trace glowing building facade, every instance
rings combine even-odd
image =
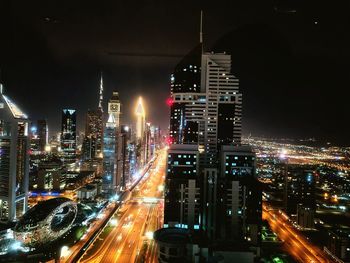
[[[0,219],[3,221],[12,221],[23,215],[27,208],[29,162],[29,155],[27,154],[29,150],[28,125],[28,120],[27,115],[22,112],[9,98],[2,93],[3,88],[0,83],[0,89],[1,93],[0,100],[0,180]]]
[[[61,146],[62,156],[63,161],[67,163],[71,163],[76,161],[76,110],[72,109],[63,109],[62,114],[61,138]]]
[[[117,143],[117,138],[116,125],[113,114],[109,114],[109,117],[104,130],[104,137],[103,160],[103,183],[102,187],[104,192],[111,195],[116,192],[117,188],[120,184],[119,179],[117,182],[117,153],[116,149]]]
[[[141,97],[139,97],[136,108],[135,113],[137,119],[136,122],[136,139],[141,141],[144,139],[145,127],[146,123],[145,122],[145,112],[143,104],[143,101]]]
[[[94,147],[94,156],[91,156],[91,159],[99,159],[103,158],[103,109],[102,105],[103,99],[103,79],[101,74],[99,93],[98,109],[94,110],[89,110],[86,116],[85,136],[88,137]],[[85,149],[83,150],[88,150],[88,153],[83,153],[83,156],[87,156],[91,155],[91,148]]]
[[[169,140],[170,144],[166,182],[164,223],[168,226],[175,226],[194,230],[198,229],[203,230],[211,242],[230,242],[233,247],[235,242],[244,242],[253,246],[259,246],[260,242],[261,214],[261,190],[255,176],[255,156],[252,150],[241,146],[241,119],[242,97],[239,88],[239,80],[232,74],[231,65],[231,56],[225,53],[203,52],[203,45],[201,43],[179,62],[171,76],[171,96],[168,101],[170,108],[170,129]],[[195,161],[198,167],[194,168],[193,160],[188,159],[190,147],[193,156],[197,156]],[[175,208],[179,216],[171,209]]]
[[[115,122],[117,130],[121,129],[120,128],[120,120],[121,108],[121,104],[119,98],[119,93],[114,91],[113,90],[112,96],[108,103],[108,113],[113,115]]]

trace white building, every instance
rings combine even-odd
[[[27,154],[29,149],[28,128],[28,120],[27,115],[22,112],[8,97],[3,94],[3,87],[0,83],[0,157],[0,219],[3,221],[11,221],[16,219],[22,215],[27,209],[28,195],[28,183],[29,179],[28,175],[29,171],[29,155]]]

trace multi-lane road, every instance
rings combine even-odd
[[[290,255],[300,262],[314,262],[312,263],[321,262],[333,262],[323,251],[314,245],[302,235],[299,231],[294,228],[284,215],[277,210],[273,209],[264,203],[263,208],[263,219],[267,220],[272,230],[277,234],[280,239],[284,241],[284,247]]]
[[[131,200],[121,206],[109,221],[108,225],[104,229],[97,238],[94,243],[90,246],[79,260],[79,262],[133,262],[138,261],[145,262],[153,262],[156,257],[154,242],[152,238],[153,232],[161,226],[163,202],[161,198],[163,194],[163,186],[165,175],[165,168],[166,150],[160,152],[159,156],[156,160],[147,177],[142,180],[133,192]]]

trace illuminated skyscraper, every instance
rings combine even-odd
[[[120,186],[124,188],[129,181],[131,176],[134,172],[135,162],[133,157],[134,155],[134,148],[135,150],[134,144],[131,143],[131,128],[126,125],[121,125],[120,130],[118,137],[117,162],[117,181],[120,181]]]
[[[28,120],[27,115],[22,112],[8,97],[3,94],[3,87],[0,83],[0,89],[1,93],[0,100],[0,179],[0,217],[2,221],[10,221],[19,217],[27,210],[29,161],[29,155],[27,154],[29,150],[28,125]]]
[[[42,152],[46,151],[45,150],[45,148],[48,144],[48,126],[46,120],[38,120],[37,123],[37,134],[39,138],[39,150]]]
[[[242,95],[239,90],[239,81],[231,72],[231,56],[225,53],[203,52],[203,47],[201,43],[181,60],[171,76],[171,97],[167,100],[170,107],[170,141],[171,145],[168,154],[168,165],[166,183],[164,217],[166,225],[187,228],[192,230],[201,229],[205,232],[211,242],[229,242],[234,247],[234,242],[245,242],[250,246],[259,246],[260,242],[261,212],[261,190],[255,176],[255,155],[252,150],[241,146],[241,119]],[[197,158],[194,165],[188,156],[196,156],[193,154],[197,152]],[[191,155],[187,150],[193,147]]]
[[[94,144],[95,146],[95,155],[93,158],[101,159],[103,156],[103,108],[102,104],[103,100],[103,78],[101,73],[99,92],[98,108],[95,110],[89,110],[87,114],[86,119],[85,136],[86,136],[92,139],[90,140],[95,140]]]
[[[116,133],[117,135],[116,128],[116,123],[114,119],[114,115],[109,113],[109,117],[104,130],[104,138],[103,161],[103,191],[108,194],[112,195],[116,192],[117,188],[120,184],[120,181],[117,181],[117,158],[116,153],[117,155],[116,148],[117,140]]]
[[[93,159],[94,157],[95,159],[96,145],[95,146],[96,141],[95,138],[93,138],[90,136],[85,136],[82,145],[82,154],[81,159],[84,161],[88,161]]]
[[[205,95],[201,93],[201,64],[202,44],[199,44],[177,64],[171,77],[171,92],[172,98],[167,101],[170,107],[170,139],[173,144],[198,144],[198,130],[200,122],[203,122],[203,109],[202,109],[196,105],[190,108],[192,105],[192,101],[197,101],[200,99],[205,102]]]
[[[198,147],[195,145],[177,145],[173,144],[168,151],[166,185],[165,189],[164,220],[164,227],[178,227],[192,230],[199,229],[201,221],[200,216],[200,189],[198,171],[199,167],[198,158]]]
[[[61,150],[63,153],[63,161],[67,163],[75,162],[76,158],[76,110],[72,109],[63,109],[62,113],[61,144]]]
[[[146,123],[145,122],[145,111],[144,109],[142,97],[139,97],[136,108],[135,113],[137,118],[136,125],[136,138],[139,140],[143,140],[145,131],[145,127]]]
[[[113,114],[117,130],[119,130],[120,126],[120,119],[121,109],[121,105],[118,92],[113,91],[112,96],[108,103],[108,112],[109,114]]]
[[[98,109],[99,110],[89,110],[87,113],[86,118],[85,137],[89,137],[90,139],[91,140],[95,142],[91,143],[95,145],[95,147],[94,156],[91,156],[92,159],[99,158],[103,157],[102,156],[102,151],[103,139],[102,135],[103,129],[103,113],[102,111]]]
[[[202,55],[202,72],[201,79],[202,87],[205,87],[206,96],[207,102],[205,106],[205,121],[204,130],[200,131],[204,133],[205,161],[205,165],[215,165],[221,145],[240,145],[241,139],[241,117],[242,95],[239,91],[239,81],[231,72],[231,56],[223,53],[206,53]]]
[[[217,191],[216,199],[206,198],[209,203],[216,201],[216,210],[211,213],[214,217],[211,221],[213,239],[219,239],[231,241],[239,240],[243,240],[255,246],[260,244],[261,238],[262,208],[262,193],[261,186],[256,177],[256,157],[250,146],[241,146],[223,145],[220,151],[220,157],[221,165],[216,187]],[[210,187],[210,183],[206,184]]]

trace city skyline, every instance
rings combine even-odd
[[[334,10],[320,4],[317,8],[312,8],[312,4],[264,4],[248,5],[223,1],[225,9],[208,4],[194,1],[184,9],[180,5],[160,4],[139,5],[145,8],[135,11],[133,4],[109,6],[108,1],[98,6],[96,11],[89,5],[73,5],[68,13],[59,5],[42,5],[40,9],[34,4],[27,7],[33,12],[25,12],[26,8],[15,3],[3,6],[9,10],[2,18],[8,23],[2,23],[5,41],[1,43],[1,79],[9,95],[17,98],[18,103],[34,120],[47,118],[52,131],[59,130],[59,108],[70,107],[78,109],[78,131],[83,127],[83,117],[79,113],[95,107],[96,88],[98,84],[100,71],[104,72],[106,95],[117,89],[123,101],[131,94],[136,97],[142,95],[148,104],[157,105],[148,113],[151,121],[158,119],[163,129],[168,127],[166,102],[171,69],[198,41],[200,9],[204,10],[203,37],[206,50],[226,51],[233,56],[233,68],[238,78],[247,103],[243,109],[243,134],[269,137],[314,138],[324,141],[328,140],[339,145],[349,144],[348,134],[349,124],[340,122],[349,114],[344,99],[349,95],[341,83],[348,83],[347,75],[343,70],[348,55],[345,48],[350,39],[343,37],[349,26],[347,22],[341,23],[343,8]],[[121,9],[131,11],[134,22],[122,29],[120,25],[125,16],[120,13]],[[124,118],[131,118],[132,105],[128,101],[124,106],[125,110]],[[331,25],[340,23],[338,30],[330,32]],[[172,20],[178,14],[184,15],[182,21]],[[25,89],[31,89],[29,97],[21,95]],[[81,95],[85,97],[84,101],[76,104]],[[70,38],[69,32],[75,32],[77,36]],[[114,7],[115,13],[108,12],[109,7]],[[67,99],[63,93],[72,91]],[[147,16],[147,12],[161,15]],[[330,85],[335,92],[327,92]],[[55,99],[51,95],[51,90],[55,90]],[[97,19],[91,20],[86,19],[91,15]],[[65,48],[60,47],[64,40]],[[133,77],[125,79],[126,74]],[[172,16],[164,17],[168,12]],[[142,24],[145,19],[150,22]],[[98,36],[91,39],[92,34]],[[43,116],[43,108],[47,116]]]
[[[0,16],[0,31],[4,37],[0,46],[0,262],[32,262],[191,263],[259,263],[345,263],[350,261],[350,131],[348,99],[350,89],[343,91],[350,79],[346,66],[350,53],[350,20],[346,19],[350,5],[336,11],[324,4],[274,0],[267,3],[243,3],[226,0],[210,1],[154,1],[126,2],[103,0],[94,4],[84,1],[53,0],[49,2],[40,0],[29,4],[15,1],[0,4],[6,12]]]

